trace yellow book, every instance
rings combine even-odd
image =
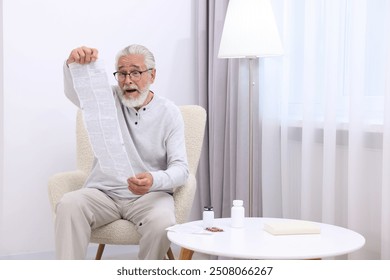
[[[322,231],[321,230],[319,225],[312,222],[306,221],[282,221],[278,222],[268,222],[264,224],[264,230],[274,235],[288,235],[309,234],[318,234]]]

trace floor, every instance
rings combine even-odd
[[[104,253],[102,259],[119,260],[127,260],[125,259],[136,260],[137,258],[138,246],[114,246],[106,245],[106,248]],[[203,260],[212,258],[208,255],[195,252],[193,256],[194,261],[195,260]],[[180,248],[177,246],[173,244],[171,248],[175,257],[175,259],[178,259],[180,252]],[[88,259],[94,259],[96,251],[93,251],[88,254]]]
[[[134,245],[124,246],[110,245],[106,245],[106,247],[102,259],[105,260],[137,260],[138,246]],[[0,260],[55,260],[55,252],[39,252],[37,253],[30,253],[15,255],[4,256],[0,256]],[[97,245],[92,243],[88,249],[86,260],[94,260],[97,249]],[[194,252],[193,259],[198,260],[207,260],[213,258],[208,255]],[[171,247],[176,259],[178,258],[180,252],[180,248],[173,244]]]

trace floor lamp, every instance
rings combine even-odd
[[[249,67],[249,153],[248,157],[249,163],[249,216],[253,218],[253,104],[253,90],[254,86],[253,71],[253,64],[254,60],[260,57],[278,56],[282,54],[283,50],[275,20],[271,4],[269,0],[230,0],[228,6],[224,24],[218,57],[221,58],[247,58]]]

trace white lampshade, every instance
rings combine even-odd
[[[282,55],[283,51],[271,4],[269,0],[230,0],[227,10],[218,56],[220,58],[262,57],[271,56]]]

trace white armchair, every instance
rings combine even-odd
[[[202,107],[195,105],[179,106],[183,116],[185,127],[185,136],[186,148],[190,174],[186,183],[183,187],[179,187],[174,191],[175,211],[177,223],[183,223],[187,221],[193,202],[196,186],[196,178],[195,178],[203,142],[206,119],[206,112]],[[54,216],[57,203],[65,193],[76,190],[82,187],[92,167],[93,155],[88,136],[83,123],[81,111],[78,111],[76,120],[77,156],[77,170],[68,172],[64,172],[53,175],[48,182],[49,197]],[[111,223],[93,230],[91,236],[90,242],[100,244],[95,259],[101,259],[104,250],[105,244],[122,245],[135,245],[139,244],[140,235],[136,231],[134,224],[126,220],[118,220]],[[174,259],[171,248],[167,252],[169,259]]]

